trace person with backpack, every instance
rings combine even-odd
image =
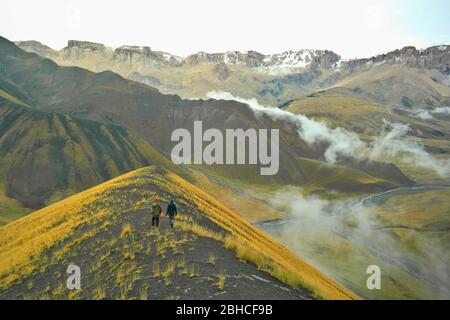
[[[168,216],[169,217],[171,228],[174,228],[174,224],[175,218],[177,214],[177,208],[175,204],[173,199],[171,199],[168,206],[167,205],[166,216]]]
[[[160,207],[159,200],[155,198],[152,204],[151,215],[152,213],[152,227],[156,226],[158,229],[159,225],[159,221],[162,210],[161,205]]]

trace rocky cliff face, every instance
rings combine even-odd
[[[160,65],[168,65],[172,67],[180,66],[181,62],[181,58],[164,52],[156,51],[152,51],[150,47],[146,46],[122,46],[114,50],[113,59],[120,62],[130,62],[141,63],[145,65],[149,65],[153,64]]]
[[[376,65],[383,64],[402,64],[410,67],[417,68],[435,69],[446,75],[450,75],[450,46],[443,45],[441,46],[436,46],[421,50],[417,49],[412,46],[405,47],[401,49],[396,50],[369,58],[351,60],[342,62],[340,66],[341,70],[355,71]]]
[[[262,72],[277,73],[295,73],[305,69],[315,69],[319,68],[339,70],[345,72],[352,72],[382,64],[402,64],[416,68],[435,69],[446,75],[450,75],[450,45],[436,46],[421,50],[411,46],[368,58],[360,59],[344,60],[337,54],[328,50],[293,50],[280,53],[267,55],[254,51],[241,52],[237,51],[229,51],[222,53],[213,53],[199,52],[184,58],[160,51],[153,51],[149,46],[122,46],[115,49],[109,48],[102,44],[84,41],[68,40],[68,46],[59,51],[54,50],[36,41],[20,41],[16,43],[19,47],[46,57],[73,60],[82,59],[88,55],[93,53],[109,55],[115,62],[126,62],[140,64],[147,66],[151,65],[177,67],[209,64],[218,65],[219,70],[226,70],[222,65],[242,65]]]
[[[293,70],[297,70],[309,67],[334,68],[340,60],[340,56],[331,51],[325,50],[309,50],[287,51],[282,53],[265,55],[256,51],[249,51],[245,52],[235,51],[230,51],[222,53],[213,53],[199,52],[183,58],[167,53],[159,51],[153,51],[149,46],[122,46],[115,49],[109,48],[102,44],[85,41],[69,40],[68,45],[59,52],[43,45],[36,41],[22,41],[15,43],[20,47],[28,51],[35,52],[43,56],[55,58],[57,56],[63,59],[68,59],[73,60],[85,58],[88,54],[108,54],[116,61],[120,62],[141,63],[145,65],[166,65],[172,67],[177,67],[210,64],[241,65],[263,71],[271,71],[276,72],[281,70],[286,71]]]
[[[231,51],[223,53],[210,53],[200,52],[189,56],[182,62],[189,65],[208,64],[219,64],[223,63],[229,65],[243,65],[252,68],[257,68],[263,71],[279,71],[296,70],[306,68],[310,66],[316,66],[326,68],[333,68],[340,59],[340,56],[331,51],[315,50],[301,50],[297,51],[288,51],[278,54],[265,55],[255,51],[242,52],[236,51]]]
[[[79,60],[85,58],[91,54],[96,53],[103,53],[108,49],[103,44],[85,41],[69,40],[67,47],[63,48],[59,53],[61,58],[68,60]]]
[[[106,48],[103,44],[85,41],[71,40],[69,40],[68,43],[67,47],[64,49],[73,49],[73,48],[77,49],[81,49],[93,51],[104,51]]]

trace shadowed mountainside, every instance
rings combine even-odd
[[[93,121],[77,119],[63,114],[47,113],[0,98],[0,176],[5,185],[5,191],[6,195],[17,199],[28,207],[41,207],[50,202],[80,191],[131,170],[152,164],[164,165],[168,169],[172,164],[161,155],[145,140],[125,129],[118,126],[98,123]]]

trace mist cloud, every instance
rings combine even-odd
[[[446,176],[450,174],[450,161],[446,160],[439,160],[434,158],[425,150],[423,145],[408,135],[409,129],[409,125],[397,123],[391,123],[385,120],[382,134],[375,140],[371,144],[372,150],[370,154],[371,159],[381,160],[387,157],[402,157],[402,160],[410,163],[416,166],[432,169],[441,176]]]
[[[325,123],[316,121],[300,114],[296,115],[292,113],[273,107],[267,107],[262,105],[255,99],[247,99],[235,96],[228,92],[211,91],[207,93],[207,97],[217,99],[230,100],[234,100],[239,102],[248,104],[257,114],[266,114],[274,118],[291,123],[296,127],[301,138],[311,145],[317,143],[329,143],[324,155],[327,162],[334,163],[340,155],[345,156],[356,156],[358,149],[363,148],[365,144],[361,141],[357,135],[342,128],[329,128]]]
[[[324,152],[324,157],[327,162],[334,163],[341,157],[350,157],[358,159],[367,158],[372,160],[385,161],[395,157],[405,162],[421,167],[430,168],[438,174],[444,177],[450,174],[450,161],[438,160],[428,154],[422,144],[408,135],[409,130],[409,126],[401,123],[390,123],[384,119],[384,125],[381,134],[371,142],[366,142],[361,140],[356,133],[350,132],[341,127],[333,128],[328,127],[326,123],[322,122],[316,121],[301,114],[294,114],[275,107],[268,107],[261,104],[254,98],[249,99],[236,96],[228,92],[216,91],[212,91],[207,93],[208,98],[228,100],[233,100],[247,104],[253,109],[256,114],[265,114],[277,119],[289,122],[297,128],[299,136],[310,145],[321,143],[328,144]],[[435,112],[446,114],[450,111],[449,107],[435,108]]]
[[[345,265],[352,266],[350,270],[357,270],[365,275],[365,268],[372,264],[379,264],[385,274],[394,275],[403,272],[422,280],[435,287],[439,295],[445,298],[450,297],[450,285],[449,266],[440,257],[445,249],[445,243],[432,237],[427,237],[419,232],[412,232],[403,240],[394,237],[383,221],[377,218],[377,208],[372,204],[365,204],[356,200],[340,200],[328,201],[315,196],[304,196],[302,188],[286,187],[278,192],[273,199],[272,204],[277,209],[286,213],[285,221],[261,224],[261,227],[303,258],[338,281],[349,281],[341,267],[336,266],[345,258]],[[365,289],[365,283],[353,283],[352,287],[368,295],[373,294]],[[409,241],[415,244],[414,249],[406,250],[402,240]],[[359,278],[351,276],[353,282]]]
[[[438,107],[433,110],[428,110],[420,109],[413,112],[413,116],[420,119],[425,120],[431,120],[435,118],[434,116],[437,115],[446,115],[446,116],[450,115],[450,107],[446,106],[442,107]]]
[[[257,99],[255,98],[249,98],[251,99],[239,97],[234,95],[229,92],[219,91],[211,91],[206,94],[207,98],[209,98],[219,100],[232,100],[246,104],[255,109],[266,109],[266,107],[258,103]]]

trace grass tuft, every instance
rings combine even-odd
[[[124,238],[132,234],[132,232],[133,230],[131,225],[132,224],[129,223],[125,224],[122,228],[121,235],[120,233],[120,238]]]
[[[224,270],[221,270],[218,275],[218,280],[216,284],[217,288],[220,290],[224,290],[226,277],[225,272]]]
[[[210,252],[208,258],[207,262],[212,265],[215,265],[216,263],[216,257],[213,252]]]

